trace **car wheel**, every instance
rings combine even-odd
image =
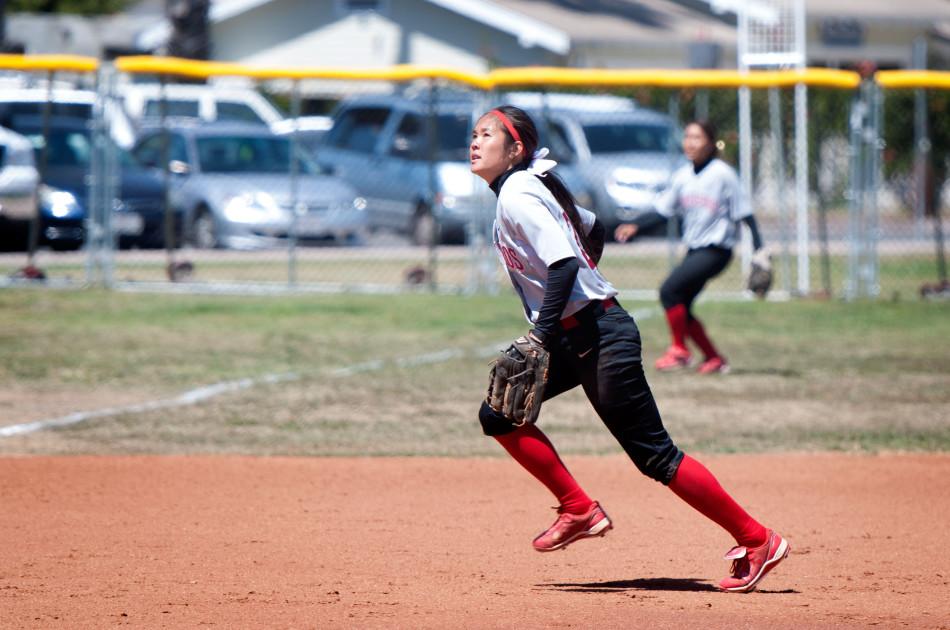
[[[211,249],[219,247],[219,240],[217,230],[212,212],[206,207],[201,207],[198,211],[192,225],[191,236],[192,243],[196,248],[207,249]]]
[[[434,237],[437,226],[433,215],[429,207],[424,204],[419,204],[413,216],[410,227],[410,238],[413,245],[431,245],[434,241]]]

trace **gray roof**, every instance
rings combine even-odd
[[[574,42],[582,43],[611,41],[628,43],[709,41],[714,43],[735,44],[735,28],[718,19],[712,18],[672,0],[494,0],[497,4],[532,17],[566,32]]]

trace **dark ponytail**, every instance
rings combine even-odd
[[[576,201],[561,179],[554,173],[550,171],[543,176],[536,176],[552,194],[567,215],[583,248],[590,259],[595,259],[594,252],[577,209]],[[527,113],[521,109],[510,105],[502,105],[495,109],[503,114],[517,131],[524,148],[524,157],[521,163],[517,168],[527,168],[531,161],[533,155],[538,148],[539,136],[536,125]],[[509,145],[515,141],[510,132],[502,125],[508,138]]]

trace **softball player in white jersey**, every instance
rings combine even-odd
[[[640,334],[634,321],[615,299],[616,292],[596,267],[603,248],[604,229],[591,213],[576,206],[569,192],[551,171],[555,163],[544,159],[546,152],[538,149],[538,132],[531,118],[519,108],[504,105],[483,115],[474,127],[470,149],[471,170],[487,182],[498,197],[493,239],[532,327],[530,334],[551,352],[549,378],[544,394],[546,400],[580,384],[598,415],[640,471],[667,486],[690,505],[727,530],[738,543],[726,556],[733,561],[731,574],[720,582],[721,589],[740,592],[753,590],[760,579],[787,555],[789,545],[781,536],[759,523],[733,500],[703,465],[680,450],[667,433],[642,369]],[[536,551],[558,550],[582,538],[603,535],[614,526],[600,504],[590,498],[569,472],[550,441],[534,423],[517,426],[483,401],[478,416],[485,434],[494,437],[518,463],[544,484],[559,501],[557,521],[532,541]]]
[[[683,241],[688,250],[684,260],[671,273],[660,288],[660,299],[665,310],[671,336],[671,346],[656,362],[656,369],[663,371],[677,370],[689,366],[691,354],[686,344],[687,338],[691,339],[705,355],[698,369],[698,373],[709,374],[728,371],[728,364],[708,337],[700,320],[692,313],[692,304],[707,282],[725,269],[730,261],[733,248],[739,240],[740,221],[748,224],[757,256],[763,256],[762,241],[751,209],[741,202],[738,177],[733,168],[717,157],[715,126],[707,121],[694,121],[686,126],[683,141],[684,154],[692,162],[675,173],[670,186],[657,200],[654,211],[641,216],[635,223],[622,224],[615,230],[615,239],[621,242],[628,241],[640,231],[648,229],[678,215],[683,219]]]

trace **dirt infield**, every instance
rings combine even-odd
[[[730,547],[730,539],[620,457],[569,457],[567,464],[609,512],[617,527],[607,536],[543,556],[530,549],[530,539],[554,518],[546,492],[507,459],[167,457],[29,457],[0,459],[0,628],[101,628],[124,625],[139,628],[553,628],[738,628],[877,627],[950,628],[950,552],[942,537],[950,517],[950,455],[870,455],[792,454],[763,456],[699,456],[743,504],[790,539],[792,554],[752,595],[722,594],[713,588],[728,566],[719,557]]]

